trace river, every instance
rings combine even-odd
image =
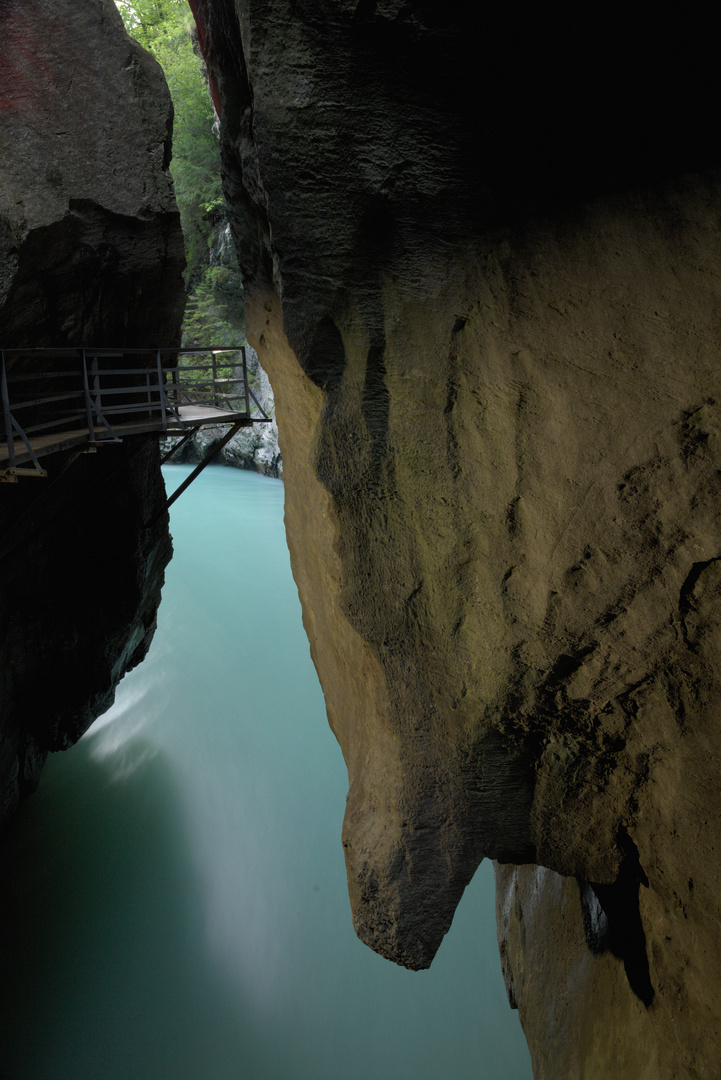
[[[531,1080],[530,1060],[517,1018],[506,1003],[495,937],[492,867],[484,862],[464,896],[454,922],[430,971],[411,974],[381,959],[360,943],[352,931],[340,837],[346,787],[344,761],[326,722],[322,696],[309,654],[283,532],[283,484],[279,481],[231,469],[209,468],[171,508],[175,555],[168,569],[157,633],[147,660],[122,681],[115,704],[71,751],[51,756],[36,795],[24,803],[4,845],[13,871],[4,898],[1,1077],[13,1080]],[[189,473],[189,466],[164,469],[169,491]]]

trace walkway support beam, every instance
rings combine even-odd
[[[56,349],[0,349],[0,387],[2,403],[0,442],[0,470],[13,470],[29,462],[43,475],[38,458],[81,444],[91,447],[149,431],[186,435],[210,423],[251,425],[270,421],[262,408],[252,415],[250,401],[258,402],[249,387],[244,345],[235,347],[119,349],[62,346]]]
[[[193,471],[179,486],[168,499],[165,504],[164,510],[168,509],[211,462],[237,432],[244,426],[243,422],[236,422],[224,435],[219,441],[211,446],[207,454],[200,463]]]

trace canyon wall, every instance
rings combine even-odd
[[[178,344],[183,305],[183,241],[168,168],[172,129],[172,107],[160,67],[128,37],[113,0],[0,0],[0,347],[106,346],[123,347]],[[0,819],[11,815],[21,795],[35,787],[46,753],[69,746],[110,703],[121,674],[144,656],[153,633],[164,568],[171,554],[157,444],[143,436],[100,448],[96,454],[57,453],[41,458],[49,476],[0,485],[1,518],[2,716],[0,723]],[[29,361],[17,353],[6,355],[9,381]],[[68,364],[47,354],[40,366]]]
[[[371,948],[410,968],[428,966],[482,857],[497,859],[499,936],[509,998],[520,1011],[538,1078],[717,1076],[720,1046],[718,849],[720,492],[721,176],[711,111],[718,98],[719,67],[702,31],[676,18],[633,30],[612,21],[581,30],[555,25],[548,12],[506,14],[429,0],[193,0],[221,115],[225,189],[244,278],[248,334],[273,382],[284,465],[288,540],[313,656],[350,776],[343,837],[354,926]]]

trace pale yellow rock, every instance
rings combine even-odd
[[[274,384],[286,475],[289,543],[314,658],[350,775],[344,837],[354,927],[372,948],[412,968],[431,962],[467,880],[483,855],[520,865],[514,917],[502,925],[502,940],[538,1074],[564,1080],[599,1076],[715,1079],[721,1059],[718,926],[717,699],[714,568],[721,557],[719,421],[721,314],[721,208],[715,114],[720,78],[713,34],[689,16],[620,25],[612,19],[556,21],[545,9],[506,6],[270,0],[262,5],[197,0],[211,69],[222,92],[225,187],[249,304],[249,333]]]

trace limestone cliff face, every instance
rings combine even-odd
[[[704,105],[719,96],[714,57],[687,51],[684,27],[659,25],[639,36],[611,25],[562,44],[548,18],[464,13],[453,3],[196,0],[207,56],[220,97],[226,190],[245,281],[248,334],[273,382],[284,464],[288,537],[311,647],[350,777],[343,836],[353,917],[359,936],[381,953],[412,968],[429,964],[481,857],[499,861],[499,924],[508,992],[521,1011],[538,1077],[714,1075],[719,1058],[718,949],[718,593],[721,562],[719,396],[721,175]]]
[[[127,38],[113,0],[0,0],[0,347],[79,345],[128,346],[177,343],[184,296],[182,235],[168,170],[173,112],[162,74],[154,60]],[[95,455],[56,454],[42,460],[50,476],[1,486],[0,573],[3,714],[0,726],[0,820],[12,812],[21,794],[34,787],[47,752],[68,746],[112,700],[115,685],[127,668],[142,658],[152,635],[164,569],[171,552],[156,446],[142,438],[103,448]]]

